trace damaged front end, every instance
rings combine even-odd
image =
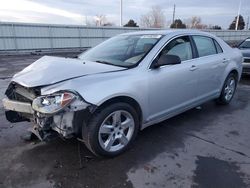
[[[73,91],[59,91],[55,93],[48,95],[41,95],[41,91],[39,87],[33,88],[27,88],[20,85],[12,81],[5,93],[8,98],[3,99],[3,105],[6,110],[6,116],[7,120],[13,123],[15,122],[28,121],[34,122],[34,126],[31,131],[41,140],[49,140],[50,137],[56,133],[61,136],[65,138],[69,138],[76,135],[81,136],[82,126],[84,120],[88,118],[95,107],[91,104],[86,102],[77,92]]]

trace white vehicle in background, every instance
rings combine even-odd
[[[44,56],[14,76],[6,92],[7,97],[3,101],[7,118],[10,122],[31,121],[35,124],[34,132],[40,139],[45,140],[55,132],[65,138],[78,137],[82,139],[90,150],[96,155],[112,157],[121,153],[127,149],[134,140],[139,130],[167,119],[215,98],[219,104],[228,104],[232,99],[242,72],[242,55],[238,49],[232,49],[222,40],[211,34],[203,32],[190,30],[177,30],[161,31],[146,31],[122,34],[108,40],[80,55],[77,59]]]

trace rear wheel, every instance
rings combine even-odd
[[[128,104],[124,103],[114,103],[100,110],[94,114],[89,123],[87,129],[87,137],[86,146],[95,154],[99,156],[105,156],[112,157],[118,155],[126,150],[131,144],[135,138],[137,134],[139,127],[139,119],[137,114],[134,108]]]
[[[237,83],[237,78],[236,74],[232,73],[230,73],[227,77],[224,83],[221,93],[220,97],[215,101],[219,104],[221,104],[225,105],[230,103],[234,95],[236,89]]]

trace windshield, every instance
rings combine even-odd
[[[129,67],[137,65],[153,47],[160,39],[163,35],[121,35],[112,38],[85,52],[80,55],[79,58],[85,60],[89,61],[93,61],[99,63],[109,64],[117,66],[125,67]]]
[[[239,45],[239,48],[250,48],[250,39],[247,39]]]

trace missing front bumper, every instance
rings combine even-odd
[[[24,102],[6,98],[2,101],[6,112],[5,112],[7,120],[12,123],[24,121],[29,121],[34,122],[35,126],[37,130],[36,131],[32,131],[38,138],[42,140],[47,135],[51,135],[48,133],[55,131],[60,135],[65,138],[69,138],[73,136],[82,137],[83,126],[83,122],[87,122],[96,108],[96,106],[88,103],[87,108],[85,104],[82,100],[75,100],[71,105],[59,112],[55,114],[43,114],[36,111],[32,108],[31,102]],[[38,131],[39,133],[40,136],[38,136]]]

